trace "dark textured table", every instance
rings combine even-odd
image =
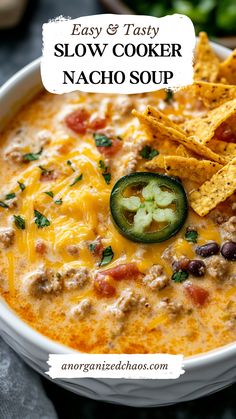
[[[111,405],[86,399],[73,394],[59,387],[55,384],[43,379],[44,386],[48,395],[53,402],[56,408],[60,419],[88,419],[113,418],[111,419],[130,418],[133,416],[137,419],[161,419],[164,417],[167,419],[201,419],[205,417],[209,419],[236,419],[236,404],[235,399],[236,385],[222,391],[214,395],[195,401],[168,407],[148,409],[137,409]],[[31,0],[23,20],[17,28],[10,30],[0,31],[0,85],[14,73],[26,64],[41,55],[41,25],[49,19],[61,15],[75,17],[82,15],[95,14],[103,11],[96,0]]]

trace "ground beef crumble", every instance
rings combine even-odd
[[[8,248],[12,245],[14,241],[15,233],[14,229],[10,228],[11,227],[7,228],[8,227],[4,228],[0,228],[0,248],[4,249]]]
[[[236,216],[231,216],[228,221],[224,222],[221,226],[221,234],[224,241],[232,241],[236,242]]]
[[[153,265],[143,279],[143,284],[147,286],[153,290],[153,291],[160,290],[164,288],[170,283],[170,279],[165,273],[162,266],[160,265]]]
[[[57,294],[62,291],[63,287],[61,275],[54,271],[50,269],[46,269],[42,268],[26,276],[25,281],[25,285],[30,295],[37,298],[41,298],[45,295],[53,294]]]
[[[83,288],[85,284],[86,284],[89,278],[89,273],[88,269],[84,267],[79,267],[81,268],[71,268],[66,271],[62,274],[62,278],[64,286],[65,289],[68,290],[79,289]]]
[[[209,257],[205,262],[207,267],[207,271],[209,275],[213,278],[223,280],[227,278],[227,275],[229,271],[229,262],[225,260],[222,256],[218,255],[214,255],[216,256]]]
[[[118,320],[124,320],[126,315],[135,307],[137,306],[140,300],[140,297],[134,293],[131,289],[127,288],[122,293],[115,303],[108,308],[108,311],[114,315]]]
[[[87,299],[84,299],[77,305],[73,307],[72,308],[70,311],[70,315],[71,315],[77,319],[83,319],[90,313],[91,313],[92,308],[92,304],[90,300],[91,299],[85,298]]]

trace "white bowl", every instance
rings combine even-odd
[[[85,378],[81,379],[57,379],[56,383],[78,394],[98,400],[138,407],[147,407],[165,405],[194,399],[217,391],[231,384],[236,381],[236,342],[201,355],[185,358],[184,363],[185,374],[178,379],[170,380],[150,380],[110,379]],[[0,332],[4,340],[33,368],[43,375],[48,368],[47,361],[49,353],[73,353],[73,350],[47,338],[34,330],[20,319],[3,300],[0,300]],[[40,58],[24,68],[9,80],[0,90],[0,128],[13,116],[16,111],[42,88],[40,73]],[[229,54],[230,50],[216,44],[212,44],[217,54],[224,60]]]

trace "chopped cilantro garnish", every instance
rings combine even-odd
[[[99,164],[98,164],[100,169],[106,172],[107,170],[107,166],[106,166],[104,161],[103,160],[99,160]]]
[[[48,175],[52,173],[53,171],[54,170],[49,170],[45,168],[41,165],[38,166],[42,172],[43,175]]]
[[[9,207],[5,202],[1,201],[0,202],[0,206],[4,208],[9,208]]]
[[[26,187],[27,186],[23,185],[25,184],[18,181],[17,182],[22,192],[23,191],[24,191]]]
[[[102,266],[104,266],[110,263],[112,260],[114,256],[114,254],[111,246],[109,246],[105,248],[102,253],[102,257],[101,261],[99,265]]]
[[[109,173],[102,173],[102,175],[104,178],[106,183],[109,184],[110,184],[111,178],[111,174]]]
[[[173,100],[174,96],[174,94],[172,90],[170,89],[166,89],[166,93],[165,102],[169,103]]]
[[[61,205],[63,201],[62,201],[61,197],[60,199],[54,201],[55,204],[57,205]]]
[[[196,230],[192,230],[188,228],[186,230],[185,237],[186,241],[193,243],[197,243],[198,236],[198,232]]]
[[[93,135],[95,142],[96,146],[99,147],[110,147],[112,144],[112,140],[105,135],[104,134],[100,134],[94,133]]]
[[[158,150],[154,149],[152,149],[149,145],[145,145],[139,153],[141,157],[148,160],[152,160],[153,158],[159,154]]]
[[[72,171],[76,172],[75,171],[75,167],[74,169],[72,161],[68,160],[67,163],[67,165],[71,167]]]
[[[43,214],[36,210],[34,210],[34,214],[35,216],[34,220],[36,225],[37,225],[39,229],[40,228],[46,227],[50,225],[50,222]]]
[[[90,246],[88,246],[91,253],[94,253],[95,250],[97,245],[96,241],[93,242],[88,245]]]
[[[54,193],[51,191],[45,191],[44,193],[52,198],[54,197]]]
[[[40,152],[34,153],[27,153],[23,155],[23,159],[25,162],[38,160],[41,154],[42,154],[43,148],[42,148],[38,151]]]
[[[25,228],[25,221],[19,214],[18,216],[14,215],[13,214],[15,226],[19,229],[24,230]]]
[[[177,283],[180,283],[184,281],[188,278],[189,275],[188,272],[184,271],[185,270],[181,270],[177,272],[175,272],[172,276],[172,280]]]
[[[100,160],[99,163],[99,167],[103,172],[102,171],[102,176],[103,176],[107,184],[109,184],[111,179],[111,175],[108,171],[108,167],[105,164],[103,160]]]
[[[16,194],[14,193],[10,193],[6,195],[5,199],[8,200],[12,199],[16,197]]]
[[[80,174],[80,175],[76,177],[72,183],[69,185],[72,186],[76,184],[76,183],[82,180],[83,176],[83,174]]]

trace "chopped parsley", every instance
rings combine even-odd
[[[26,187],[27,186],[23,185],[25,184],[18,181],[17,182],[22,192],[23,191],[24,191]]]
[[[114,256],[114,254],[111,246],[109,246],[105,248],[102,253],[102,258],[100,263],[99,266],[104,266],[110,263],[112,260]]]
[[[0,206],[3,208],[9,208],[9,207],[5,202],[1,201],[0,202]]]
[[[45,191],[44,193],[52,198],[54,197],[54,193],[51,191]]]
[[[43,151],[43,148],[42,148],[36,153],[27,153],[23,155],[23,159],[25,162],[38,160]]]
[[[173,99],[174,98],[174,94],[172,90],[170,89],[166,89],[166,94],[165,101],[166,103],[170,103]]]
[[[96,146],[99,147],[108,147],[112,146],[112,140],[110,138],[103,134],[99,134],[95,133],[93,135],[95,142]]]
[[[50,222],[43,214],[36,210],[34,210],[34,214],[35,218],[34,217],[35,224],[39,227],[37,228],[42,228],[46,227],[50,225]]]
[[[188,278],[189,275],[188,272],[184,271],[185,270],[181,270],[177,272],[175,272],[172,276],[172,280],[176,283],[180,283],[184,281]]]
[[[74,169],[73,164],[71,160],[67,160],[67,165],[71,167],[72,171],[75,172],[75,167]]]
[[[57,205],[61,205],[63,201],[62,201],[61,197],[60,199],[54,201],[55,204]]]
[[[19,214],[18,216],[14,215],[13,214],[15,226],[19,229],[24,230],[25,228],[25,221]]]
[[[72,183],[71,182],[70,186],[73,186],[77,183],[82,180],[83,176],[83,174],[80,174],[80,175],[76,177]]]
[[[149,145],[145,145],[139,153],[141,157],[148,160],[152,160],[153,158],[159,154],[158,150],[154,149],[152,149]]]
[[[6,195],[5,199],[8,200],[12,199],[16,197],[16,194],[14,193],[10,193]]]
[[[187,228],[185,234],[185,240],[192,243],[197,243],[198,236],[198,232],[197,231],[193,229]]]

